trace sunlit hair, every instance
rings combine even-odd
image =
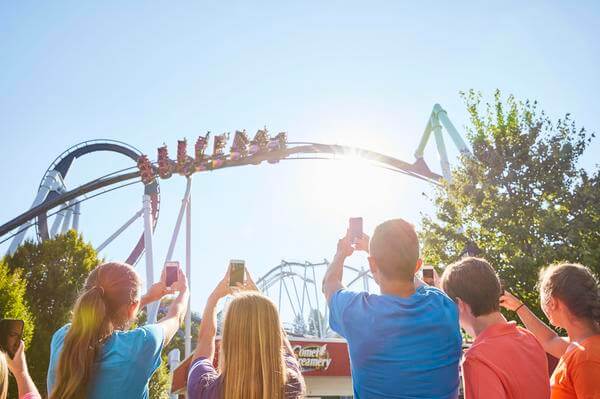
[[[588,267],[578,264],[561,263],[549,266],[540,272],[539,285],[541,299],[546,306],[551,298],[560,299],[567,307],[573,316],[582,319],[589,320],[596,323],[600,323],[600,287],[597,279]]]
[[[226,313],[223,329],[221,348],[219,355],[219,366],[223,382],[223,399],[235,399],[240,397],[240,393],[244,393],[243,397],[247,399],[283,399],[286,385],[290,379],[291,373],[286,367],[282,337],[282,327],[276,306],[270,299],[258,293],[241,293],[236,295],[229,305]],[[303,381],[301,376],[295,376],[299,381]]]
[[[473,257],[467,257],[447,266],[441,278],[441,286],[443,290],[451,299],[455,301],[459,298],[470,306],[473,316],[477,317],[499,311],[499,298],[502,294],[500,281],[496,273],[492,267],[485,259]]]
[[[133,267],[127,264],[110,262],[100,265],[90,272],[84,287],[75,304],[72,316],[71,325],[65,337],[61,353],[58,362],[55,385],[49,399],[74,399],[85,398],[93,376],[95,360],[101,349],[104,340],[110,336],[114,330],[126,328],[129,323],[128,316],[128,306],[139,300],[139,291],[140,283],[139,278]]]
[[[7,397],[9,380],[8,379],[8,367],[5,353],[0,350],[0,399],[6,399]]]
[[[377,226],[370,243],[370,254],[376,261],[381,274],[387,279],[401,281],[413,281],[419,256],[419,244],[417,235],[414,226],[405,220],[399,218],[386,221]]]

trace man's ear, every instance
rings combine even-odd
[[[460,312],[464,314],[472,315],[472,311],[470,305],[465,302],[459,297],[457,297],[456,300],[457,305]]]
[[[376,262],[374,258],[370,256],[368,256],[368,261],[370,270],[372,275],[375,275],[378,270]]]
[[[422,259],[418,259],[416,265],[414,273],[415,274],[419,271],[423,264],[423,260]]]

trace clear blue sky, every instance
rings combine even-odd
[[[225,2],[43,2],[21,1],[0,3],[0,171],[3,187],[0,215],[2,223],[29,207],[44,171],[56,156],[73,144],[93,138],[110,138],[128,142],[154,158],[156,148],[165,141],[174,155],[177,138],[187,137],[191,143],[204,131],[222,132],[245,128],[251,133],[266,124],[272,131],[288,130],[290,140],[358,145],[410,161],[432,107],[438,101],[463,133],[468,118],[458,92],[472,88],[490,94],[497,88],[521,98],[536,99],[554,119],[570,111],[579,125],[597,131],[600,55],[599,2],[516,1],[500,2],[383,1]],[[206,296],[221,275],[230,258],[243,258],[257,277],[283,259],[318,261],[332,256],[338,235],[343,234],[348,216],[363,215],[367,231],[386,218],[401,216],[418,224],[421,212],[431,212],[431,206],[420,193],[430,191],[426,184],[382,170],[358,170],[326,162],[289,162],[282,165],[239,168],[194,176],[192,309],[201,311]],[[81,224],[85,238],[97,245],[141,206],[141,185],[84,205]],[[157,263],[162,263],[184,187],[183,177],[161,182],[161,214],[155,244]],[[97,156],[77,163],[67,183],[71,187],[129,164],[116,157]],[[129,235],[102,253],[108,259],[122,259],[142,227],[139,221]],[[597,139],[582,163],[588,168],[597,163],[600,148]],[[434,169],[439,171],[436,154],[430,150],[425,156]],[[364,265],[364,257],[350,260],[349,264]],[[178,246],[176,258],[183,259],[183,246]]]

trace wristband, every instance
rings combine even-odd
[[[519,309],[525,305],[522,301],[521,305],[518,306],[515,310],[515,312],[518,312]]]

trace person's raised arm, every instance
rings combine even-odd
[[[12,359],[7,355],[6,357],[9,369],[15,378],[18,388],[18,392],[19,398],[27,396],[28,399],[37,399],[41,397],[34,383],[29,374],[24,351],[24,343],[21,341],[18,349],[15,354],[14,358]]]
[[[177,296],[170,305],[166,315],[157,323],[162,327],[165,335],[164,342],[165,345],[169,343],[179,329],[187,311],[189,303],[189,295],[186,276],[180,268],[178,271],[178,280],[172,284],[171,290],[174,292],[179,292]]]
[[[346,236],[338,241],[336,253],[325,274],[322,284],[322,290],[328,302],[333,294],[340,289],[345,288],[342,282],[343,274],[343,268],[345,260],[354,252],[355,248],[352,247],[352,243],[347,233]],[[356,241],[356,250],[362,250],[368,252],[369,238],[365,233],[361,238]]]
[[[534,334],[546,352],[559,359],[565,352],[570,342],[565,338],[560,336],[536,316],[523,302],[507,291],[500,297],[500,305],[505,308],[510,310],[515,311],[524,324],[527,329]]]
[[[203,314],[198,333],[198,339],[195,351],[194,352],[192,362],[196,359],[202,357],[206,358],[211,362],[213,361],[215,350],[215,341],[217,326],[216,307],[220,299],[231,293],[231,287],[229,287],[229,269],[225,276],[217,285],[213,291],[209,296],[206,303]]]
[[[167,287],[165,281],[165,270],[163,269],[160,280],[152,285],[148,290],[146,294],[141,297],[140,304],[140,309],[144,307],[153,302],[161,300],[164,296],[175,293],[175,290],[171,287]]]

